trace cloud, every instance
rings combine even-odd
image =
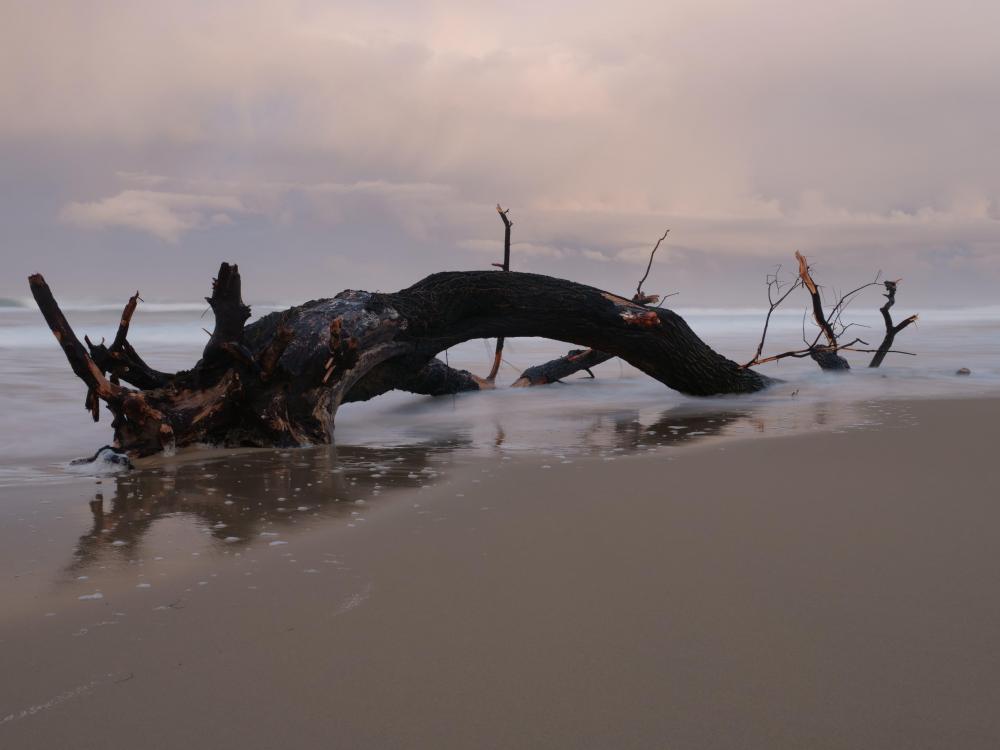
[[[995,146],[1000,97],[992,72],[1000,67],[1000,5],[958,0],[946,11],[930,0],[850,0],[826,4],[780,0],[712,0],[640,1],[552,0],[543,4],[510,0],[499,10],[453,0],[389,0],[375,4],[254,0],[249,5],[181,0],[154,6],[111,0],[99,6],[56,0],[0,10],[6,41],[0,48],[0,158],[37,181],[33,211],[23,211],[24,180],[0,181],[0,222],[23,241],[0,252],[41,258],[86,237],[88,228],[126,227],[199,254],[268,258],[275,244],[293,261],[266,280],[290,288],[336,253],[339,271],[388,285],[414,279],[437,264],[471,266],[495,255],[500,232],[493,205],[513,206],[515,254],[536,269],[610,286],[628,283],[663,227],[673,230],[657,266],[710,294],[727,290],[709,273],[768,265],[800,249],[845,263],[951,275],[953,289],[997,278],[1000,152]]]
[[[102,229],[120,227],[146,232],[167,242],[176,243],[184,233],[193,230],[233,223],[233,215],[248,213],[238,198],[234,196],[189,194],[139,190],[125,190],[113,196],[92,202],[71,202],[60,212],[60,219],[67,224],[90,229]]]
[[[511,256],[519,258],[533,258],[562,259],[581,256],[582,252],[572,248],[563,248],[533,242],[511,241]],[[502,240],[490,239],[468,239],[457,242],[458,247],[502,259],[504,247]]]

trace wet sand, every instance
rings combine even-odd
[[[232,455],[223,462],[148,468],[126,476],[7,488],[0,506],[0,747],[425,748],[994,748],[1000,745],[1000,469],[996,457],[1000,399],[897,403],[880,425],[792,436],[722,441],[704,424],[704,439],[673,447],[631,442],[629,449],[586,457],[517,454],[490,458],[432,446],[404,451],[325,450]]]

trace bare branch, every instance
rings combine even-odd
[[[510,271],[511,233],[512,223],[509,218],[509,209],[504,210],[498,202],[496,209],[504,226],[504,259],[502,264],[492,264],[505,272]],[[504,337],[497,337],[493,363],[490,371],[486,378],[486,382],[492,385],[495,381],[497,375],[502,361],[502,356],[504,345]]]
[[[657,241],[650,254],[645,272],[639,281],[634,298],[637,304],[647,304],[641,300],[647,299],[650,302],[655,302],[659,299],[654,295],[644,295],[641,288],[643,283],[646,281],[650,272],[654,257],[660,245],[665,239],[671,230],[668,228]]]
[[[753,358],[742,367],[748,368],[766,361],[773,361],[772,359],[760,360],[766,339],[772,314],[787,298],[791,293],[801,285],[801,280],[797,279],[791,284],[785,292],[775,299],[773,294],[780,293],[781,289],[780,274],[781,266],[779,265],[773,274],[768,277],[767,285],[768,289],[768,297],[770,305],[765,321],[761,337]]]

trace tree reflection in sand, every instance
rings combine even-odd
[[[237,552],[262,537],[292,534],[328,523],[349,523],[397,491],[432,487],[460,466],[497,467],[501,457],[617,457],[765,432],[801,432],[821,426],[857,424],[865,410],[831,409],[821,403],[793,411],[770,412],[759,409],[707,411],[673,408],[643,419],[636,409],[586,415],[563,426],[550,445],[527,448],[512,435],[512,425],[496,422],[490,440],[483,440],[483,425],[478,425],[476,440],[468,432],[412,444],[391,447],[329,446],[279,451],[226,451],[222,454],[188,454],[187,460],[171,459],[102,480],[112,493],[97,492],[91,504],[93,526],[80,539],[68,571],[74,573],[99,564],[126,564],[144,557],[143,545],[154,526],[166,519],[178,519],[214,540],[220,549]]]

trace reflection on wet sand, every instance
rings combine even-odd
[[[509,448],[510,427],[498,422],[490,440],[474,440],[467,435],[395,447],[330,446],[280,451],[232,451],[203,460],[170,461],[97,480],[99,485],[91,504],[93,526],[80,537],[68,572],[76,573],[93,565],[124,564],[143,557],[143,542],[156,524],[165,519],[182,519],[226,549],[239,550],[256,541],[329,522],[354,523],[363,520],[364,512],[384,493],[430,487],[446,477],[451,467],[492,455],[498,466],[505,455],[524,452]],[[660,412],[652,421],[635,409],[582,417],[574,422],[574,432],[531,454],[562,459],[588,455],[608,458],[760,433],[775,433],[833,425],[860,426],[873,419],[857,410],[813,404],[792,412],[771,413],[761,409],[722,410],[713,412],[672,409]]]
[[[109,498],[99,489],[90,504],[94,526],[80,538],[71,571],[101,562],[126,561],[140,557],[143,539],[157,522],[169,518],[191,519],[218,543],[240,548],[265,534],[291,533],[308,521],[322,519],[352,519],[362,505],[373,502],[384,490],[428,486],[440,475],[440,466],[459,445],[411,446],[395,450],[328,446],[287,451],[234,452],[231,456],[198,463],[165,464],[155,468],[142,468],[102,480],[112,488]]]

